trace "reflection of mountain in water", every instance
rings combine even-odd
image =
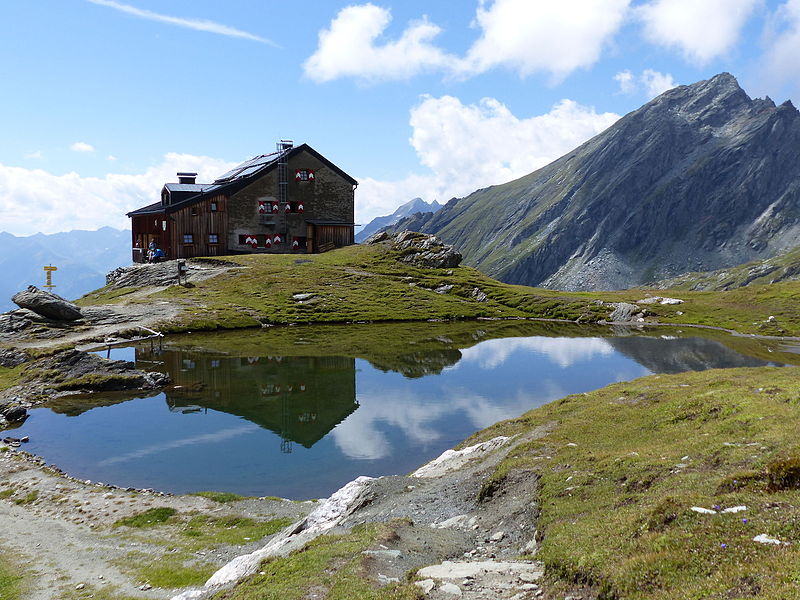
[[[390,357],[368,358],[371,365],[384,372],[395,371],[409,378],[417,378],[441,373],[446,368],[456,364],[462,359],[462,353],[457,349],[442,349],[417,352]]]
[[[292,441],[310,448],[358,407],[355,391],[355,360],[347,357],[228,357],[204,353],[167,350],[155,357],[149,349],[137,348],[136,361],[153,361],[152,367],[169,373],[174,383],[166,392],[167,403],[172,411],[193,412],[210,409],[236,415],[274,432],[282,437],[284,451],[290,451]]]
[[[764,366],[770,363],[763,360],[743,355],[714,340],[696,337],[671,339],[637,336],[631,337],[610,337],[605,340],[618,351],[628,356],[654,373],[663,373],[670,374],[688,371],[701,371],[705,369]]]

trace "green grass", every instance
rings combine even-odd
[[[16,385],[22,382],[23,375],[23,371],[27,366],[24,364],[16,367],[0,367],[0,390]]]
[[[608,318],[611,309],[606,303],[621,301],[634,302],[649,295],[676,296],[687,301],[684,305],[672,306],[648,305],[652,319],[662,322],[714,326],[765,335],[800,335],[800,312],[794,299],[800,295],[800,281],[786,281],[770,285],[753,285],[726,292],[694,292],[683,290],[630,290],[614,292],[562,292],[501,283],[469,267],[446,269],[417,268],[398,261],[402,254],[379,246],[352,246],[323,254],[302,256],[302,262],[295,255],[257,255],[224,257],[227,262],[235,262],[244,267],[195,284],[191,287],[172,286],[135,302],[169,300],[183,306],[179,317],[157,327],[166,333],[256,327],[266,324],[288,324],[475,319],[480,317],[556,319],[592,323]],[[81,304],[128,301],[128,293],[115,295],[104,288],[82,298]],[[295,293],[312,293],[314,298],[302,304],[293,299]],[[486,302],[478,302],[472,295],[476,288],[487,295]],[[438,294],[433,290],[445,284],[454,286],[449,293]],[[776,316],[776,322],[767,322],[768,316]]]
[[[694,600],[701,598],[735,598],[753,595],[770,600],[796,597],[800,576],[800,447],[796,435],[800,412],[800,379],[794,369],[764,368],[714,371],[650,377],[615,385],[584,395],[574,395],[489,428],[464,444],[502,434],[522,434],[546,426],[547,433],[516,448],[499,466],[483,487],[484,501],[491,502],[492,493],[504,486],[509,473],[519,470],[539,479],[538,505],[541,511],[537,525],[542,544],[537,557],[545,562],[548,576],[557,582],[577,582],[594,586],[602,599]],[[691,511],[691,506],[726,508],[745,504],[749,508],[742,513],[706,515]],[[751,540],[762,532],[792,543],[788,546],[765,546]]]
[[[674,289],[685,290],[727,290],[743,286],[769,284],[800,276],[800,248],[795,248],[766,260],[754,261],[729,268],[706,272],[695,272],[684,274],[663,283]]]
[[[55,383],[52,387],[58,390],[77,390],[81,389],[102,390],[109,391],[132,388],[141,382],[141,377],[137,375],[130,375],[114,374],[102,375],[94,373],[88,373],[88,374],[61,382]]]
[[[120,567],[130,575],[138,582],[148,583],[154,587],[168,589],[202,585],[218,568],[214,565],[206,562],[198,561],[184,554],[162,556],[154,561],[152,556],[134,552],[130,554]]]
[[[227,503],[234,502],[246,499],[247,497],[237,494],[229,492],[207,491],[202,491],[191,494],[195,496],[200,496],[219,503]]]
[[[363,575],[364,556],[360,552],[371,547],[394,523],[380,525],[374,524],[355,527],[350,534],[321,536],[290,556],[268,560],[260,566],[262,574],[254,575],[246,579],[230,591],[222,592],[214,596],[215,600],[299,600],[308,598],[312,595],[329,600],[422,600],[422,591],[411,583],[396,583],[382,588],[374,587]]]
[[[213,517],[206,515],[198,515],[181,524],[180,535],[190,539],[180,545],[191,550],[225,544],[232,545],[241,545],[277,533],[292,523],[292,519],[284,518],[261,521],[238,516],[231,516]]]
[[[20,600],[24,597],[23,594],[24,588],[23,584],[24,578],[21,574],[21,569],[18,564],[0,551],[0,600]]]
[[[0,499],[6,499],[12,496],[15,492],[16,491],[12,488],[8,488],[1,491],[0,492]]]
[[[84,306],[98,304],[106,304],[113,303],[139,290],[141,288],[133,287],[125,287],[116,289],[112,289],[106,286],[85,295],[74,302],[79,306]]]
[[[152,527],[166,522],[172,517],[176,515],[178,511],[170,507],[155,507],[137,514],[117,520],[113,525],[115,527],[124,526],[132,528],[141,528]]]
[[[39,494],[38,490],[33,490],[27,494],[23,497],[14,500],[14,503],[18,505],[23,505],[30,504],[34,502],[38,499]]]
[[[59,600],[137,600],[137,598],[129,596],[124,596],[119,593],[117,586],[107,584],[100,586],[95,586],[88,583],[82,590],[75,590],[74,586],[70,585],[63,590],[59,591]]]
[[[203,584],[219,566],[198,559],[198,551],[227,546],[242,546],[278,532],[290,524],[291,519],[275,519],[260,521],[236,515],[216,516],[178,513],[171,509],[153,509],[116,522],[115,526],[124,525],[135,528],[150,528],[158,524],[158,529],[148,529],[146,533],[132,534],[131,539],[164,547],[168,551],[156,558],[151,554],[132,552],[118,565],[137,582],[146,582],[155,587],[166,588],[176,588]]]

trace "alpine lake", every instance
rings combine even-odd
[[[166,390],[148,395],[112,393],[64,397],[30,411],[30,416],[13,434],[31,438],[24,448],[76,477],[123,486],[182,493],[210,490],[301,499],[324,497],[359,475],[380,476],[410,472],[482,428],[570,394],[580,393],[650,374],[721,368],[799,364],[798,350],[777,342],[697,330],[592,328],[525,321],[474,321],[284,327],[176,336],[110,351],[110,358],[134,361],[140,370],[168,372],[173,382]]]

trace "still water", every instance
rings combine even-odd
[[[147,344],[114,352],[111,357],[135,361],[138,368],[168,372],[174,384],[165,391],[145,397],[110,395],[63,399],[36,410],[13,435],[29,435],[28,449],[77,477],[125,486],[153,488],[178,493],[220,489],[241,494],[307,498],[326,496],[359,474],[375,476],[408,472],[482,428],[561,397],[653,373],[778,363],[737,351],[712,338],[641,335],[576,337],[582,330],[560,330],[523,324],[513,326],[471,323],[311,328],[291,331],[185,336],[158,347]],[[771,349],[748,347],[746,351],[769,359]]]

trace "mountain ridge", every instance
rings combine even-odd
[[[117,267],[131,263],[130,230],[118,230],[111,227],[103,227],[95,231],[77,230],[52,234],[39,233],[29,236],[19,237],[6,232],[0,232],[0,272],[4,273],[0,285],[0,313],[17,307],[10,301],[11,296],[31,284],[41,286],[45,280],[43,266],[52,264],[59,269],[52,275],[55,286],[53,292],[65,298],[76,298],[105,284],[105,274]]]
[[[570,290],[595,289],[621,289],[672,277],[687,271],[713,270],[769,257],[793,246],[800,230],[800,162],[795,149],[800,147],[800,114],[789,100],[778,106],[769,98],[751,100],[731,74],[723,73],[708,80],[674,88],[617,121],[611,127],[550,164],[512,182],[479,190],[461,199],[453,199],[434,215],[404,219],[391,229],[414,229],[434,234],[458,248],[467,263],[502,281]]]
[[[360,231],[355,236],[355,241],[359,243],[363,242],[369,237],[383,228],[393,225],[400,220],[405,217],[420,213],[435,213],[443,206],[435,200],[426,203],[421,197],[417,197],[398,207],[392,214],[376,217],[371,221]]]

